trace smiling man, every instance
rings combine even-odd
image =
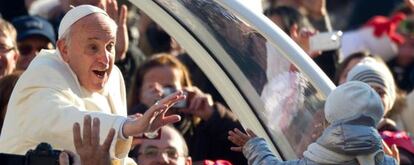
[[[24,154],[41,142],[48,142],[55,148],[62,149],[75,150],[72,133],[72,126],[74,122],[82,123],[83,116],[88,115],[101,119],[101,143],[111,128],[116,130],[116,139],[111,146],[110,153],[112,160],[119,161],[123,159],[129,151],[130,141],[128,137],[147,131],[153,131],[163,125],[173,123],[180,120],[178,115],[165,116],[165,113],[172,104],[184,98],[182,92],[177,92],[159,101],[144,114],[131,118],[126,117],[126,108],[125,89],[122,76],[118,68],[114,66],[116,33],[117,25],[102,9],[88,5],[81,5],[70,10],[63,18],[59,28],[59,38],[57,42],[57,50],[42,50],[34,59],[31,64],[18,81],[11,97],[0,139],[0,152],[18,154]]]
[[[8,22],[0,18],[0,78],[1,78],[13,72],[16,66],[17,61],[19,57],[18,50],[17,52],[16,45],[16,31],[14,27]]]

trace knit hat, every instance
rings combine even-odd
[[[347,82],[339,86],[330,93],[326,100],[325,105],[325,117],[328,122],[331,123],[337,122],[343,120],[347,120],[355,118],[364,115],[373,119],[376,126],[382,117],[383,117],[384,111],[382,104],[381,99],[377,93],[368,85],[364,83],[356,81],[350,81],[352,82]]]
[[[82,18],[94,13],[101,13],[109,17],[107,13],[103,10],[100,8],[90,5],[82,5],[75,7],[68,11],[63,18],[60,24],[58,32],[58,38],[61,39],[64,33],[76,22]]]
[[[394,80],[392,74],[386,65],[375,60],[374,58],[367,57],[362,60],[350,70],[347,77],[347,81],[361,81],[371,86],[379,87],[383,89],[389,97],[386,101],[387,106],[383,108],[387,111],[393,107],[396,97],[396,89]]]

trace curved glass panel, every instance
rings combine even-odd
[[[311,142],[315,141],[322,131],[326,124],[323,113],[324,97],[311,84],[302,73],[298,72],[295,66],[283,57],[280,51],[269,43],[255,30],[215,2],[210,0],[181,0],[173,1],[155,0],[161,6],[182,24],[201,42],[222,67],[248,101],[260,121],[271,135],[279,150],[286,157],[302,157],[302,153]]]

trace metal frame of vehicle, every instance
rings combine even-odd
[[[201,42],[179,22],[155,2],[148,0],[129,0],[149,16],[177,41],[190,55],[199,67],[204,71],[206,75],[215,86],[230,107],[236,114],[239,118],[243,126],[252,129],[261,137],[265,138],[270,144],[272,150],[276,155],[281,156],[276,148],[276,144],[284,149],[289,148],[284,135],[276,142],[269,137],[269,134],[260,121],[256,118],[251,116],[257,116],[251,108],[263,108],[260,98],[256,93],[251,91],[252,95],[245,95],[240,92],[241,87],[244,91],[255,90],[250,84],[235,84],[228,74],[237,75],[232,77],[238,79],[237,82],[248,82],[248,80],[233,61],[227,56],[216,56],[214,57],[210,54],[227,54],[219,44],[212,36],[203,36],[211,39],[207,46]],[[295,63],[298,67],[325,96],[333,89],[334,85],[323,73],[298,45],[295,43],[275,25],[264,16],[251,11],[238,1],[234,0],[218,0],[216,1],[229,10],[233,11],[242,19],[256,29],[281,52],[288,59],[293,63]],[[283,151],[283,159],[294,159],[296,156],[293,151]],[[206,31],[205,35],[209,35]],[[225,63],[225,66],[220,64]],[[221,63],[217,62],[218,59]]]

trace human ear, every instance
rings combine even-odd
[[[192,160],[190,156],[189,155],[186,159],[186,161],[185,165],[192,165]]]
[[[57,48],[61,55],[63,60],[66,62],[69,62],[68,52],[68,48],[66,47],[68,47],[66,43],[66,40],[65,39],[61,39],[57,41]]]

